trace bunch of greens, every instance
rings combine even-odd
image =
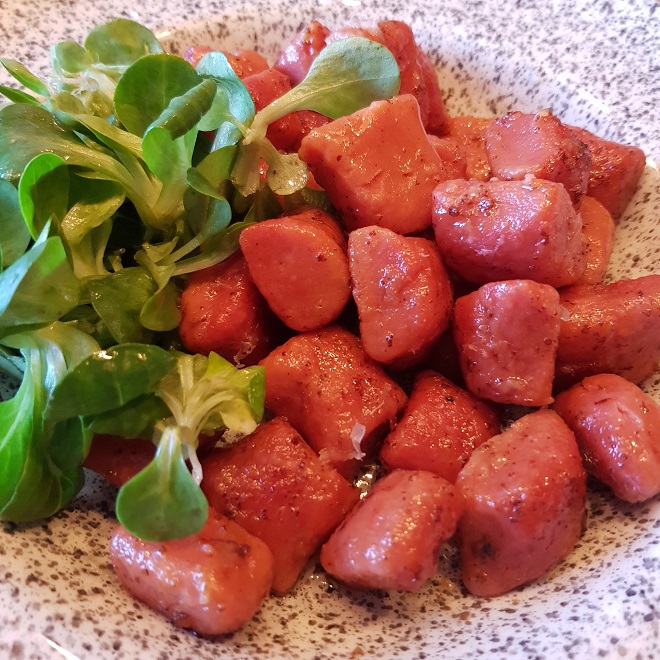
[[[82,466],[94,434],[103,433],[132,438],[152,437],[157,447],[154,461],[119,490],[117,516],[130,531],[147,540],[177,538],[199,531],[207,517],[207,503],[199,487],[201,472],[196,455],[198,436],[230,429],[244,433],[252,431],[263,414],[264,376],[260,367],[238,369],[218,355],[192,356],[181,352],[176,331],[179,323],[178,299],[186,274],[222,261],[236,250],[241,229],[276,214],[300,200],[314,199],[306,192],[307,170],[296,154],[280,154],[265,137],[270,123],[296,110],[314,110],[335,119],[398,92],[399,70],[390,52],[375,42],[353,38],[333,43],[320,54],[304,81],[258,113],[248,92],[221,52],[206,54],[196,68],[179,57],[164,52],[154,35],[145,27],[122,18],[93,29],[82,46],[67,40],[51,48],[52,77],[44,82],[15,60],[1,59],[3,66],[27,91],[0,85],[0,92],[12,102],[0,109],[0,364],[22,382],[14,397],[0,404],[0,519],[28,522],[54,514],[78,492],[82,482]],[[260,174],[261,160],[268,166],[264,183]]]

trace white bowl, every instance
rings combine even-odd
[[[269,599],[255,619],[237,633],[215,641],[202,640],[175,627],[124,592],[110,568],[106,545],[113,525],[113,489],[90,477],[82,494],[58,516],[35,526],[0,525],[0,658],[259,658],[459,658],[483,656],[489,658],[660,658],[660,500],[633,507],[616,501],[603,489],[591,488],[589,527],[572,554],[542,579],[499,598],[482,599],[469,596],[461,586],[451,545],[445,548],[437,578],[418,595],[351,591],[329,581],[321,571],[311,571],[287,597]],[[4,0],[0,17],[1,52],[44,72],[49,45],[66,36],[80,41],[93,25],[119,15],[146,23],[175,50],[196,42],[225,48],[256,47],[271,59],[299,27],[315,17],[331,27],[396,18],[410,23],[420,43],[436,59],[451,114],[496,115],[515,108],[531,112],[548,106],[566,122],[583,126],[607,138],[641,146],[650,157],[641,186],[619,226],[610,276],[614,279],[656,273],[660,262],[660,177],[656,164],[660,161],[658,58],[660,51],[660,12],[652,0],[534,1],[419,0],[405,3],[394,0],[239,0],[157,1],[137,10],[132,0],[97,3],[92,0],[45,3],[35,0]],[[660,377],[649,378],[644,387],[660,400]]]

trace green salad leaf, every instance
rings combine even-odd
[[[113,98],[116,85],[128,66],[147,54],[162,52],[162,47],[151,31],[138,23],[127,19],[116,19],[92,29],[83,46],[71,40],[65,40],[52,46],[50,50],[50,62],[55,74],[46,81],[41,80],[20,63],[7,58],[0,60],[12,77],[30,90],[36,93],[38,97],[1,85],[0,92],[15,103],[43,104],[45,108],[56,113],[60,111],[91,114],[109,120],[113,114]]]
[[[146,393],[131,400],[122,406],[107,412],[94,415],[92,419],[85,419],[94,434],[103,434],[130,439],[145,439],[150,441],[154,434],[155,426],[159,420],[167,418],[169,414],[169,410],[164,402],[153,393]]]
[[[199,531],[206,521],[208,510],[206,499],[199,486],[203,474],[195,452],[200,434],[227,429],[241,433],[249,433],[255,429],[263,414],[264,404],[264,371],[262,367],[237,368],[213,352],[208,357],[179,355],[176,369],[163,377],[155,392],[166,404],[173,417],[157,426],[158,446],[154,459],[119,490],[116,506],[118,519],[127,530],[145,540],[161,541],[184,537]],[[192,475],[185,462],[191,462]]]
[[[85,41],[84,48],[89,54],[93,61],[108,66],[118,67],[127,66],[144,56],[149,54],[162,52],[162,48],[158,40],[149,29],[138,23],[128,19],[117,18],[97,27],[90,32]]]
[[[31,240],[30,232],[21,212],[20,204],[17,189],[9,182],[0,179],[0,270],[10,265],[23,255]]]
[[[376,100],[390,98],[398,92],[400,81],[399,68],[392,54],[386,47],[367,39],[359,37],[352,37],[332,42],[320,52],[303,81],[259,112],[251,126],[255,135],[263,135],[269,124],[291,112],[299,110],[313,110],[334,119],[355,112]]]
[[[0,518],[18,521],[35,520],[55,513],[76,494],[82,482],[82,465],[94,434],[112,434],[141,441],[149,437],[158,449],[152,462],[118,491],[117,516],[130,532],[150,541],[178,538],[198,531],[207,519],[208,505],[199,485],[203,474],[196,452],[201,435],[213,435],[218,443],[227,429],[238,435],[252,432],[264,413],[265,379],[263,367],[238,368],[215,353],[205,356],[178,352],[179,299],[189,273],[221,263],[238,249],[240,233],[247,227],[304,204],[331,209],[325,193],[307,188],[308,168],[295,153],[280,153],[267,138],[268,125],[287,114],[305,108],[337,118],[397,92],[400,74],[392,53],[376,42],[348,38],[324,48],[302,83],[257,113],[250,93],[221,52],[206,54],[195,68],[180,57],[165,53],[152,31],[138,23],[121,17],[93,29],[83,44],[66,39],[50,48],[52,74],[42,79],[20,63],[6,57],[0,63],[24,89],[0,86],[10,103],[0,108],[0,366],[21,383],[14,397],[0,404]]]
[[[199,78],[193,66],[178,56],[162,53],[156,53],[140,58],[128,67],[117,84],[114,96],[115,111],[118,119],[127,130],[136,135],[143,136],[152,122],[156,121],[167,108],[172,100],[185,94],[199,83]]]
[[[70,165],[77,165],[100,173],[110,179],[123,180],[127,173],[118,161],[107,151],[84,142],[78,135],[59,124],[50,112],[44,108],[23,104],[11,104],[0,109],[0,177],[9,180],[14,180],[20,177],[28,163],[34,158],[44,153],[50,153],[58,155]]]
[[[163,432],[154,458],[149,465],[123,485],[117,496],[116,507],[118,520],[128,531],[146,541],[163,541],[186,537],[199,531],[205,525],[208,515],[208,504],[204,495],[188,469],[182,451],[182,443],[178,427],[167,427]]]
[[[20,63],[12,59],[4,58],[0,58],[0,62],[5,69],[20,83],[28,89],[37,94],[43,96],[48,96],[50,92],[47,85]]]
[[[5,85],[0,85],[0,94],[6,97],[10,101],[17,104],[23,103],[31,105],[39,105],[41,104],[39,99],[21,90]]]
[[[57,322],[39,330],[20,333],[3,339],[4,344],[20,350],[25,360],[25,368],[21,385],[14,397],[0,403],[0,518],[17,522],[29,522],[50,516],[67,503],[79,490],[83,482],[82,463],[91,442],[91,429],[78,417],[59,422],[49,417],[49,403],[54,390],[69,370],[98,348],[96,342],[85,333],[65,324]]]
[[[129,342],[149,342],[152,338],[152,333],[140,323],[139,317],[144,306],[157,291],[157,285],[146,269],[139,267],[130,267],[101,277],[91,279],[86,282],[86,290],[90,296],[92,305],[115,340],[120,343]]]
[[[66,163],[61,157],[53,153],[42,153],[31,160],[26,166],[20,179],[18,189],[21,212],[29,229],[32,238],[36,238],[51,219],[59,221],[65,216],[68,208],[69,175]]]
[[[236,144],[243,136],[246,130],[251,124],[255,114],[255,108],[254,103],[246,87],[233,70],[224,54],[217,52],[205,54],[197,65],[197,72],[202,77],[216,82],[218,91],[208,122],[202,124],[202,130],[216,130],[213,146],[213,150]]]
[[[61,240],[56,236],[48,237],[49,226],[47,225],[29,250],[8,267],[0,273],[0,337],[30,329],[45,326],[59,319],[78,304],[80,292],[80,282],[75,276],[67,259]]]
[[[74,76],[83,72],[94,64],[94,59],[89,51],[73,40],[65,40],[52,46],[50,50],[50,62],[53,69],[59,76],[66,77]]]
[[[92,416],[111,411],[121,407],[148,392],[153,392],[161,379],[174,367],[176,360],[168,351],[150,344],[137,344],[123,343],[106,350],[96,351],[77,364],[54,390],[49,403],[49,412],[51,420],[60,421],[77,416]],[[85,398],[79,396],[79,392],[85,392]]]
[[[106,275],[108,271],[105,262],[107,247],[113,227],[113,219],[125,200],[125,193],[121,185],[113,181],[86,179],[75,174],[70,174],[69,209],[57,228],[58,233],[61,237],[76,276],[82,281],[90,277]]]

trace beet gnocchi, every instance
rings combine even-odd
[[[605,281],[616,225],[634,193],[644,167],[644,153],[564,123],[547,108],[529,114],[514,109],[500,117],[450,116],[430,58],[420,49],[409,26],[397,21],[330,29],[314,20],[283,50],[273,67],[254,50],[219,54],[197,45],[186,53],[204,92],[212,79],[229,77],[240,98],[230,111],[247,114],[213,126],[198,118],[200,163],[185,170],[192,186],[182,208],[194,218],[174,237],[131,256],[155,278],[139,317],[189,368],[178,368],[185,399],[175,418],[190,400],[217,407],[196,425],[181,424],[183,444],[126,451],[112,433],[97,433],[87,464],[122,488],[171,455],[210,507],[206,525],[184,538],[145,540],[120,525],[111,537],[111,556],[118,578],[130,592],[180,625],[204,635],[226,634],[246,623],[268,596],[289,594],[311,560],[352,588],[417,591],[433,578],[443,543],[457,544],[463,584],[475,596],[494,597],[540,578],[571,553],[586,525],[587,473],[602,481],[625,502],[642,502],[660,493],[659,406],[637,387],[660,363],[660,275],[615,282]],[[365,93],[345,111],[340,95],[317,105],[287,105],[328,54],[366,47],[383,60],[382,89]],[[186,384],[216,377],[219,389],[187,397]],[[225,405],[222,383],[234,379],[242,406]],[[177,325],[157,324],[150,314],[160,306],[169,310]],[[362,498],[356,484],[365,471],[375,479]],[[189,248],[194,255],[180,267],[175,256]]]

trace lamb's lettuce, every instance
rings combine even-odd
[[[129,65],[150,53],[162,52],[162,47],[151,31],[138,23],[127,19],[116,19],[92,29],[83,46],[71,40],[64,40],[51,47],[50,60],[54,75],[47,82],[40,79],[21,64],[11,59],[3,58],[0,62],[10,74],[36,96],[3,86],[0,91],[16,103],[40,104],[54,112],[79,107],[81,111],[107,119],[112,117],[114,92],[118,81]]]
[[[82,45],[67,39],[51,48],[52,75],[43,80],[13,59],[1,59],[0,63],[26,91],[0,85],[0,93],[13,102],[0,109],[0,363],[22,382],[14,397],[0,404],[0,518],[19,521],[33,520],[53,514],[76,494],[83,478],[81,466],[95,432],[131,438],[151,437],[158,448],[153,462],[118,492],[117,516],[129,530],[145,539],[174,539],[198,531],[206,519],[207,503],[199,487],[202,472],[196,453],[199,435],[252,431],[264,412],[264,372],[260,367],[238,369],[214,353],[207,357],[188,355],[164,347],[178,344],[179,296],[187,274],[220,262],[236,251],[242,229],[303,203],[329,208],[325,193],[306,189],[307,167],[295,154],[280,154],[265,136],[270,123],[291,112],[307,108],[335,118],[397,93],[400,75],[393,55],[378,43],[350,38],[330,45],[320,54],[303,83],[257,113],[249,92],[221,53],[208,53],[195,68],[177,56],[164,53],[153,32],[133,21],[120,18],[94,29]],[[261,160],[268,165],[263,178]]]
[[[92,416],[118,409],[145,393],[154,391],[159,382],[174,366],[176,359],[167,351],[157,346],[146,344],[127,344],[118,344],[111,349],[95,351],[76,365],[58,385],[54,391],[49,402],[50,418],[55,421],[62,421],[75,416]],[[84,398],[78,395],[82,392],[86,392]]]
[[[157,428],[158,445],[155,457],[149,465],[120,488],[116,503],[118,519],[126,529],[145,540],[160,541],[183,537],[199,531],[206,521],[208,510],[206,499],[199,487],[202,477],[201,466],[196,455],[199,436],[228,429],[244,434],[253,431],[263,415],[264,403],[264,367],[251,367],[238,369],[216,354],[212,353],[207,357],[184,355],[179,356],[176,369],[163,378],[156,389],[156,393],[167,405],[172,414],[172,419],[163,421]],[[188,468],[186,462],[191,462],[192,475]]]
[[[57,236],[48,237],[49,226],[47,225],[27,252],[0,273],[0,337],[45,326],[59,319],[78,304],[80,292],[80,282],[74,275],[65,253],[61,240]]]
[[[0,179],[0,271],[10,265],[24,254],[30,242],[30,233],[22,215],[18,196],[18,192],[14,186],[8,182]]]
[[[50,516],[61,508],[77,493],[83,482],[82,462],[88,450],[92,437],[91,430],[79,416],[58,422],[48,415],[49,405],[53,392],[69,370],[99,347],[89,335],[65,324],[57,322],[42,329],[21,333],[4,338],[4,344],[20,351],[25,361],[23,378],[19,389],[13,398],[0,403],[0,518],[21,522],[32,521]]]
[[[93,278],[86,282],[86,290],[89,295],[93,307],[116,342],[150,342],[153,338],[153,332],[143,326],[140,320],[140,315],[144,306],[157,291],[157,285],[150,276],[147,270],[141,267],[128,267],[101,277]]]
[[[126,67],[149,53],[161,52],[162,48],[158,40],[150,30],[136,22],[126,19],[118,18],[94,28],[86,38],[84,48],[91,58],[92,62],[108,67],[115,67],[114,72],[121,72],[122,67]],[[61,60],[61,66],[66,69],[66,62],[71,60]]]
[[[68,209],[69,175],[66,163],[61,157],[53,153],[41,153],[26,164],[19,182],[18,191],[21,211],[32,238],[37,238],[47,223],[52,219],[56,222],[61,221]]]
[[[205,54],[197,65],[197,72],[202,77],[216,82],[218,90],[210,116],[211,122],[207,121],[203,123],[202,130],[208,130],[217,129],[214,139],[213,150],[237,144],[245,134],[246,130],[251,124],[255,115],[255,108],[253,100],[245,86],[233,70],[224,54],[217,52]]]
[[[146,541],[164,541],[184,537],[198,532],[205,525],[208,515],[208,503],[202,491],[191,474],[184,457],[180,429],[174,426],[166,426],[162,431],[154,459],[139,473],[127,482],[119,491],[116,503],[117,516],[121,524],[130,532]]]
[[[264,135],[268,125],[287,114],[300,110],[313,110],[334,119],[353,113],[374,101],[390,98],[399,91],[400,75],[398,66],[390,51],[382,45],[361,37],[351,37],[333,42],[320,52],[303,81],[259,112],[252,125],[253,136]],[[251,142],[252,135],[246,141]]]

